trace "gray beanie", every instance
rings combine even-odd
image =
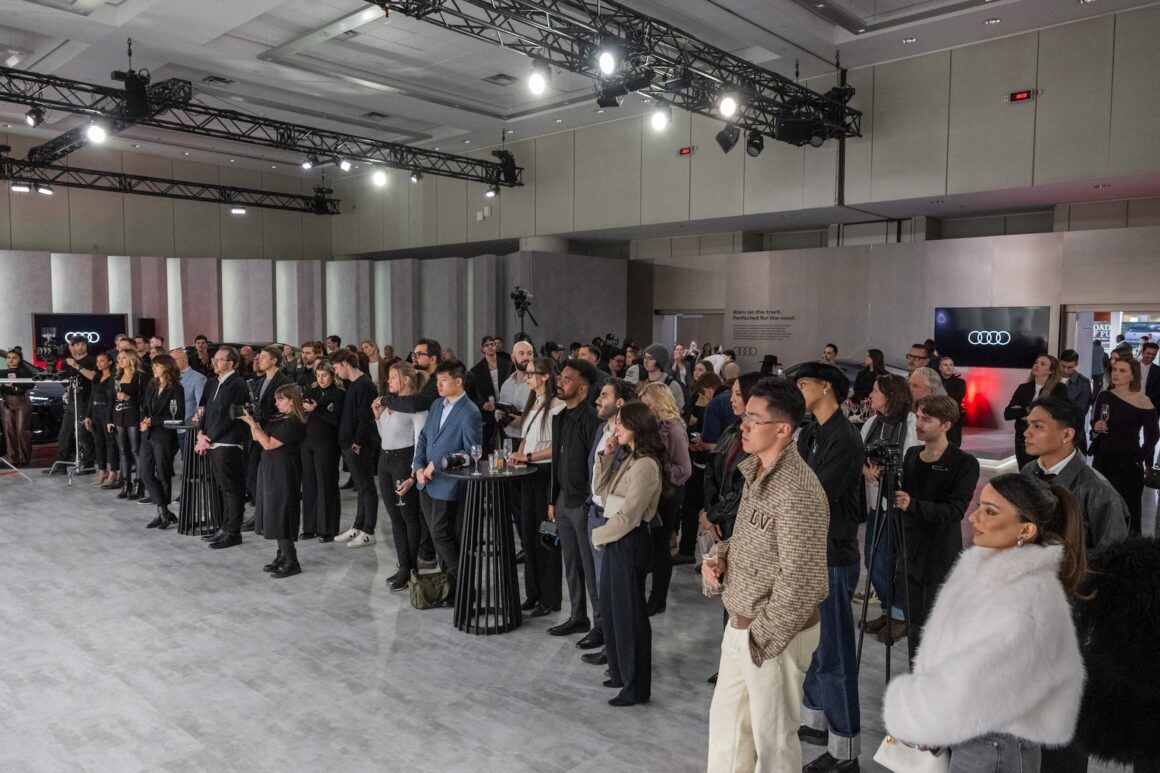
[[[651,356],[656,362],[659,369],[663,372],[667,372],[670,361],[670,354],[667,348],[659,343],[653,343],[644,349],[643,355]]]

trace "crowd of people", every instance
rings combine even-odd
[[[709,771],[856,771],[861,750],[858,637],[869,633],[889,646],[905,640],[910,673],[890,682],[883,709],[890,738],[918,755],[947,754],[954,772],[1086,770],[1080,711],[1088,643],[1072,621],[1089,598],[1088,552],[1112,549],[1140,531],[1140,487],[1160,434],[1151,395],[1153,344],[1137,361],[1129,350],[1113,351],[1106,382],[1095,388],[1075,371],[1076,352],[1040,356],[1005,411],[1016,422],[1019,471],[990,480],[971,509],[980,476],[979,460],[961,448],[966,382],[928,340],[907,350],[907,376],[890,373],[881,350],[870,349],[852,382],[837,365],[838,346],[827,343],[819,360],[794,366],[787,378],[773,355],[757,371],[743,372],[732,351],[706,345],[617,345],[610,337],[564,346],[520,336],[508,352],[502,339],[487,335],[471,368],[431,338],[420,338],[404,358],[371,340],[344,347],[336,335],[295,348],[215,346],[199,335],[192,350],[165,348],[163,339],[118,337],[115,350],[89,357],[84,341],[75,341],[61,367],[79,384],[61,427],[59,456],[96,468],[95,485],[155,507],[149,529],[172,526],[174,460],[180,447],[207,458],[223,518],[220,530],[203,538],[214,551],[240,545],[247,530],[276,543],[274,558],[262,568],[276,579],[303,572],[295,544],[309,538],[353,549],[375,545],[380,502],[387,511],[396,561],[388,589],[402,592],[423,571],[443,571],[452,590],[458,567],[461,481],[448,473],[447,459],[508,448],[510,461],[532,471],[512,483],[526,613],[535,618],[569,610],[547,634],[575,637],[583,662],[604,667],[612,707],[648,703],[652,694],[652,617],[665,613],[673,567],[697,563],[704,593],[722,599],[724,631],[709,720]],[[21,432],[18,386],[3,392],[13,461],[27,462],[28,447],[10,439]],[[341,469],[356,501],[349,529],[341,530]],[[876,598],[882,613],[859,628],[853,609]],[[826,748],[803,768],[801,743]],[[963,552],[963,518],[972,526],[975,546]],[[8,357],[9,372],[24,373],[18,351]],[[539,538],[546,522],[554,525],[555,543]],[[864,565],[871,591],[857,592]]]

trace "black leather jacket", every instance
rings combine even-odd
[[[739,506],[744,485],[744,477],[738,467],[748,456],[743,450],[739,450],[730,467],[725,469],[729,450],[740,435],[740,423],[739,419],[723,431],[716,444],[705,470],[704,489],[704,507],[709,521],[718,525],[723,539],[727,539],[731,536],[733,525]]]

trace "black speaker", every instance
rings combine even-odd
[[[138,318],[136,326],[136,335],[144,336],[147,339],[157,334],[155,318]]]

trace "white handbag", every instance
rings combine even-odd
[[[873,758],[873,760],[894,773],[950,773],[949,754],[946,749],[925,750],[888,735],[883,740]]]

